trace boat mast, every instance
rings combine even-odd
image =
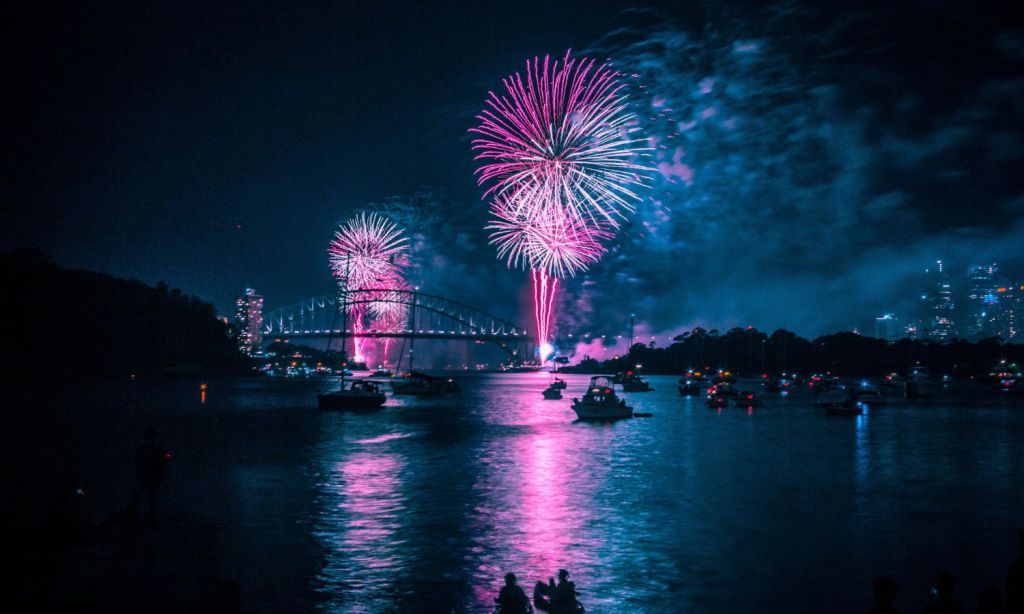
[[[416,313],[417,295],[418,287],[414,287],[413,294],[413,299],[410,314],[411,327],[410,330],[410,342],[409,365],[409,372],[413,372],[414,345],[416,326]]]
[[[342,292],[342,329],[341,333],[342,343],[342,356],[344,361],[342,365],[341,378],[341,389],[344,390],[345,374],[348,354],[346,345],[347,341],[348,309],[348,298],[350,267],[350,254],[346,254],[346,265],[344,281]]]

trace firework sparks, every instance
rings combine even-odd
[[[553,61],[547,56],[527,61],[525,77],[518,73],[504,79],[505,94],[490,93],[486,108],[478,116],[480,124],[471,130],[478,136],[471,142],[480,165],[476,172],[479,185],[488,185],[484,198],[492,198],[493,219],[488,226],[491,242],[510,268],[521,267],[531,270],[538,345],[549,346],[557,279],[571,276],[597,262],[605,250],[601,242],[610,238],[628,214],[634,211],[648,168],[637,161],[648,149],[632,113],[628,111],[624,80],[608,64],[596,65],[593,60],[572,58],[568,52],[562,61]]]
[[[341,225],[329,247],[329,259],[332,272],[337,279],[342,292],[361,290],[379,290],[397,289],[401,278],[401,258],[407,250],[407,240],[398,226],[386,218],[374,212],[368,213],[363,212]],[[383,301],[365,301],[363,296],[349,304],[349,314],[352,318],[352,331],[360,334],[365,328],[365,320],[368,314],[373,315],[374,305]],[[365,359],[365,339],[353,336],[354,359],[360,362]]]
[[[477,171],[478,183],[490,185],[484,196],[510,193],[517,200],[543,207],[560,206],[565,213],[590,222],[599,222],[616,227],[635,207],[647,168],[635,161],[647,148],[634,116],[628,111],[622,76],[606,64],[595,67],[594,60],[571,58],[568,52],[562,62],[536,58],[527,62],[525,79],[518,73],[505,79],[506,96],[490,93],[486,108],[478,117],[480,124],[471,130],[479,136],[471,143],[481,164]]]

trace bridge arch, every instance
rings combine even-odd
[[[360,330],[350,322],[345,334],[349,336],[377,338],[456,339],[497,342],[501,345],[532,342],[532,337],[526,328],[463,303],[438,295],[411,290],[376,289],[371,288],[309,298],[292,305],[279,308],[265,315],[263,321],[263,338],[285,337],[294,338],[319,338],[343,335],[340,307],[343,303],[350,305],[385,303],[402,305],[407,311],[405,325],[385,330],[374,326],[372,322]]]

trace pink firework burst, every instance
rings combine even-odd
[[[399,227],[385,217],[373,212],[369,213],[363,212],[340,225],[329,247],[329,260],[333,275],[348,289],[359,289],[375,287],[378,282],[389,275],[397,273],[400,269],[398,261],[408,248],[407,241]]]
[[[477,170],[478,183],[489,185],[485,195],[512,193],[512,198],[544,208],[560,205],[566,214],[617,227],[626,214],[633,211],[648,168],[637,162],[648,149],[633,114],[629,112],[622,76],[605,64],[596,67],[593,60],[571,58],[568,52],[563,60],[552,62],[549,56],[527,62],[525,77],[518,73],[504,79],[505,92],[502,96],[491,92],[486,107],[478,117],[481,124],[470,130],[478,135],[471,144],[481,164]]]
[[[498,257],[504,259],[510,268],[544,271],[555,277],[573,276],[598,261],[605,250],[600,241],[613,237],[603,224],[592,222],[588,225],[578,217],[566,214],[560,207],[535,207],[528,204],[517,204],[517,200],[498,195],[490,208],[494,219],[484,228],[491,231],[490,242],[497,247]]]
[[[330,265],[333,275],[337,278],[342,291],[383,289],[389,287],[383,285],[394,279],[400,279],[401,259],[408,247],[407,240],[398,226],[386,218],[374,212],[368,213],[363,212],[339,226],[328,249]],[[363,296],[354,296],[355,300],[349,304],[349,315],[353,318],[352,331],[358,333],[364,330],[369,303],[365,302]],[[356,335],[353,339],[355,361],[364,361],[364,340]]]
[[[474,133],[473,148],[480,163],[476,173],[479,185],[488,185],[484,196],[493,198],[490,239],[510,267],[524,267],[531,271],[538,345],[549,347],[557,279],[570,276],[598,261],[605,250],[601,242],[610,238],[628,213],[633,212],[646,176],[651,169],[640,162],[649,149],[629,108],[622,76],[607,64],[596,65],[593,60],[571,58],[569,51],[561,61],[553,61],[547,56],[527,61],[525,76],[518,73],[504,79],[505,93],[491,92]]]

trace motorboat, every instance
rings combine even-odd
[[[728,407],[729,403],[729,399],[725,396],[715,394],[711,394],[706,397],[705,403],[708,407],[714,409],[718,409]]]
[[[928,367],[918,365],[911,368],[905,387],[905,394],[907,398],[922,398],[934,396],[934,384],[931,378]]]
[[[678,388],[680,395],[685,396],[699,396],[703,389],[703,387],[700,382],[693,380],[681,378]]]
[[[731,399],[735,398],[737,394],[728,383],[721,383],[710,386],[707,391],[706,403],[709,408],[717,408],[728,407]]]
[[[442,378],[431,376],[421,372],[411,371],[400,377],[393,378],[391,383],[393,395],[432,396],[448,394],[457,394],[461,392],[459,387],[454,378]]]
[[[393,372],[390,370],[385,368],[381,368],[374,371],[371,375],[373,377],[378,377],[389,378],[393,376]]]
[[[767,378],[763,383],[764,390],[767,392],[782,392],[790,388],[792,383],[791,380],[781,377]]]
[[[545,389],[542,393],[544,399],[549,400],[559,400],[563,398],[561,393],[561,389],[557,388],[552,385]]]
[[[386,400],[386,396],[377,383],[364,380],[355,380],[347,388],[343,380],[338,390],[317,395],[319,410],[348,411],[363,411],[375,409],[382,407]]]
[[[643,379],[637,374],[632,374],[624,378],[621,384],[624,392],[649,392],[654,390],[647,381]]]
[[[849,399],[843,402],[827,404],[825,408],[827,416],[844,416],[851,417],[863,415],[863,406],[851,399]]]
[[[851,398],[850,392],[846,390],[837,388],[828,389],[819,393],[815,394],[814,404],[818,406],[828,406],[845,402]]]
[[[567,385],[565,380],[555,377],[553,381],[549,387],[558,390],[562,390],[566,389]]]
[[[752,391],[743,391],[737,394],[733,399],[737,407],[742,407],[746,408],[751,407],[759,407],[763,405],[762,400]]]
[[[878,389],[871,388],[859,390],[856,394],[856,402],[872,407],[887,405],[887,400]]]
[[[595,376],[591,378],[586,392],[581,399],[573,398],[572,408],[580,420],[607,420],[625,418],[633,417],[632,407],[626,404],[624,400],[618,398],[614,390],[614,380],[607,376]]]

